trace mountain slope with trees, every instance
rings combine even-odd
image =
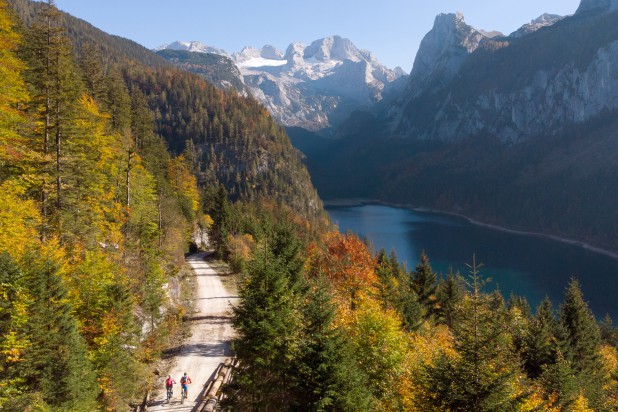
[[[171,151],[177,154],[185,152],[185,156],[192,164],[192,171],[197,174],[202,187],[222,183],[234,198],[250,199],[264,197],[289,205],[303,214],[317,216],[322,213],[321,202],[311,182],[299,152],[290,144],[285,132],[255,100],[217,89],[199,76],[174,67],[156,54],[129,40],[110,35],[77,18],[61,12],[59,22],[66,32],[77,55],[84,61],[102,61],[102,70],[117,72],[126,84],[115,84],[115,88],[128,87],[132,91],[140,89],[155,117],[155,132],[164,138]],[[20,0],[10,0],[19,16],[31,16],[44,7],[42,3]],[[101,70],[91,67],[89,87],[94,90],[101,85]],[[114,110],[121,112],[126,109],[128,101],[114,101]],[[27,17],[24,23],[32,23],[32,17]]]
[[[112,71],[104,72],[101,61],[91,60],[86,71],[86,59],[76,60],[71,44],[59,22],[60,14],[53,6],[42,5],[31,26],[18,35],[17,22],[7,2],[0,1],[0,56],[4,86],[0,95],[1,116],[0,129],[0,279],[0,337],[1,359],[0,406],[5,410],[122,410],[139,401],[151,383],[147,372],[180,322],[181,311],[169,298],[163,286],[177,275],[200,212],[198,187],[184,156],[170,156],[162,139],[153,132],[153,117],[142,95],[129,92],[122,79]],[[90,89],[92,72],[103,75],[95,90]],[[126,102],[122,111],[117,111],[116,101]]]

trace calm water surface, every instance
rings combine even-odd
[[[328,206],[327,210],[342,232],[353,231],[363,238],[368,238],[377,250],[384,248],[389,252],[394,249],[402,262],[410,269],[418,264],[420,252],[424,250],[428,255],[434,271],[447,274],[449,267],[463,274],[469,273],[466,263],[472,263],[472,255],[476,255],[477,263],[482,262],[481,274],[493,280],[485,289],[489,291],[499,288],[507,298],[513,292],[526,297],[534,309],[546,294],[551,298],[556,309],[562,300],[565,288],[571,277],[580,279],[584,296],[597,317],[601,318],[608,312],[614,320],[618,318],[618,260],[579,246],[536,236],[510,233],[473,224],[462,218],[430,212],[420,212],[380,205],[346,206]]]

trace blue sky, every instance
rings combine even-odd
[[[259,47],[268,43],[284,51],[291,42],[299,41],[307,44],[316,39],[337,34],[350,39],[360,48],[370,50],[384,64],[391,68],[399,65],[409,73],[421,39],[431,29],[436,14],[461,11],[467,23],[479,29],[503,31],[506,35],[545,12],[562,15],[573,14],[579,4],[579,0],[378,0],[204,0],[109,0],[103,1],[81,0],[56,0],[59,8],[87,21],[109,33],[128,38],[150,48],[177,40],[195,40],[233,52],[248,45]]]

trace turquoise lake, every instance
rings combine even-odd
[[[512,292],[526,297],[534,310],[546,294],[550,297],[556,310],[563,299],[565,288],[572,277],[579,279],[584,296],[598,319],[609,313],[615,320],[618,315],[618,260],[610,256],[576,245],[538,236],[512,233],[471,223],[466,219],[444,214],[417,211],[381,205],[364,205],[360,206],[330,206],[326,208],[332,219],[339,227],[341,232],[351,231],[371,242],[376,251],[383,248],[388,252],[395,249],[400,261],[404,262],[409,270],[418,264],[420,253],[424,250],[428,255],[434,272],[446,274],[451,266],[454,272],[469,273],[466,263],[471,264],[473,255],[483,265],[480,271],[481,275],[492,279],[484,291],[490,291],[499,288],[506,299]]]

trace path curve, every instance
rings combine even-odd
[[[214,374],[217,367],[228,358],[232,356],[230,343],[234,335],[231,316],[231,306],[238,300],[237,296],[231,294],[223,285],[222,278],[208,263],[204,261],[205,253],[198,253],[188,257],[187,261],[193,269],[196,277],[195,312],[187,315],[191,326],[191,336],[179,348],[169,372],[178,385],[174,385],[174,395],[169,405],[165,399],[165,391],[163,387],[154,394],[147,410],[152,411],[195,411],[200,394],[204,390],[203,386]],[[184,404],[180,404],[180,378],[186,371],[193,382],[189,386],[189,397],[185,400]]]

